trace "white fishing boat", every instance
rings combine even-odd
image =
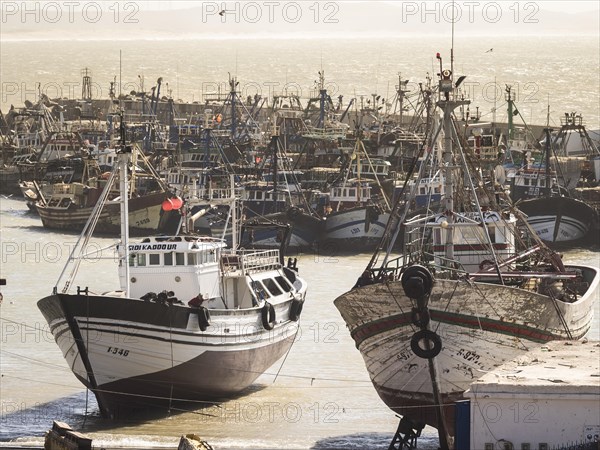
[[[330,191],[326,210],[324,239],[321,246],[328,251],[344,252],[368,249],[372,250],[382,236],[389,218],[389,203],[370,159],[359,136],[352,152],[348,166],[342,180],[330,187]],[[374,177],[375,181],[360,178],[363,157],[370,168],[370,172]],[[357,178],[351,178],[353,171],[357,174]],[[374,188],[378,189],[378,193],[374,194]]]
[[[70,258],[73,269],[62,289],[57,288],[67,268],[62,273],[52,295],[37,302],[73,374],[95,394],[102,415],[110,417],[122,416],[127,410],[150,407],[170,408],[175,402],[194,402],[197,407],[210,400],[238,394],[250,385],[289,350],[295,338],[307,288],[306,282],[298,276],[295,265],[284,266],[279,250],[246,251],[233,246],[227,249],[224,240],[182,233],[172,236],[154,236],[131,244],[128,239],[126,177],[120,177],[122,194],[121,211],[122,229],[121,240],[118,246],[120,289],[110,292],[88,289],[70,292],[81,257],[86,255],[85,243],[94,219],[90,219]],[[233,186],[228,189],[208,189],[203,194],[210,203],[234,199]],[[116,170],[126,170],[130,154],[121,148]],[[193,229],[193,218],[184,215],[184,228]],[[234,222],[236,208],[231,208]]]
[[[594,302],[597,298],[599,279],[597,267],[563,264],[560,257],[547,248],[527,225],[520,213],[501,192],[487,192],[485,184],[470,172],[453,119],[453,110],[466,102],[454,94],[455,86],[451,70],[442,70],[440,57],[439,109],[444,117],[422,150],[428,162],[420,165],[414,183],[406,183],[405,196],[398,199],[392,211],[383,239],[366,269],[354,288],[336,299],[335,303],[363,357],[373,385],[386,405],[405,418],[398,431],[406,439],[416,438],[426,424],[439,428],[441,448],[452,448],[454,405],[473,381],[494,368],[519,356],[538,343],[559,339],[581,339],[591,327]],[[439,210],[411,217],[408,209],[418,191],[419,182],[432,164],[440,166],[445,184]],[[401,256],[392,254],[396,237],[404,232],[404,248]],[[435,158],[435,147],[442,145],[442,158]]]

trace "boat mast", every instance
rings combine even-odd
[[[231,74],[229,78],[230,90],[231,112],[231,138],[234,143],[236,140],[236,120],[237,122],[236,113],[236,88],[238,83],[236,77],[231,78]]]
[[[454,90],[464,78],[460,79],[454,86],[452,70],[442,69],[442,58],[438,52],[437,57],[440,64],[440,72],[439,91],[441,98],[436,104],[443,112],[443,124],[444,140],[443,157],[444,186],[445,190],[444,199],[444,205],[446,220],[442,226],[447,228],[445,246],[446,265],[453,265],[454,255],[453,230],[454,216],[454,191],[452,171],[454,167],[452,163],[453,157],[453,134],[452,114],[457,107],[470,104],[469,100],[456,100],[453,94]],[[446,428],[445,415],[442,405],[442,399],[439,389],[439,380],[437,367],[434,358],[428,358],[429,370],[432,383],[433,394],[437,408],[439,426],[438,431],[441,449],[450,449],[450,438]]]
[[[506,85],[506,95],[507,105],[508,119],[507,117],[508,123],[508,140],[507,145],[510,149],[510,144],[514,139],[513,110],[513,102],[511,94],[511,86]]]
[[[550,161],[551,145],[551,141],[550,128],[545,128],[544,131],[546,140],[545,151],[545,173],[546,177],[545,182],[547,197],[551,197],[551,182]]]
[[[470,102],[466,100],[456,100],[449,95],[454,91],[452,71],[447,69],[442,69],[442,59],[439,53],[436,56],[440,64],[440,72],[439,91],[442,98],[438,101],[437,105],[443,112],[443,120],[444,146],[442,155],[444,179],[444,209],[446,216],[446,222],[442,225],[446,229],[445,252],[446,264],[451,264],[454,259],[453,225],[454,221],[454,207],[453,164],[453,131],[452,116],[453,112],[457,107],[469,104]]]
[[[327,95],[327,91],[325,88],[324,74],[324,70],[318,71],[319,77],[319,85],[318,83],[319,89],[319,119],[318,123],[317,128],[325,128],[325,108]]]
[[[126,297],[129,297],[130,287],[129,260],[129,254],[128,250],[129,240],[129,225],[128,221],[129,217],[128,206],[128,169],[132,150],[131,146],[126,145],[126,136],[125,127],[122,110],[119,115],[120,117],[120,145],[117,147],[116,152],[118,157],[119,173],[120,203],[121,233],[121,244],[119,247],[119,252],[120,264],[124,264],[125,278],[124,288]]]

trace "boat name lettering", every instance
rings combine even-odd
[[[177,249],[177,244],[135,244],[129,246],[129,251],[133,251],[162,250],[173,250]]]
[[[115,347],[108,347],[107,352],[107,353],[111,353],[115,355],[120,355],[124,357],[127,357],[129,354],[129,350],[124,349]]]
[[[480,357],[480,356],[473,351],[471,350],[467,350],[462,348],[458,350],[457,354],[458,356],[462,356],[465,360],[475,362],[479,361]]]

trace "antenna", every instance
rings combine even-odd
[[[453,64],[454,62],[454,45],[455,23],[455,2],[456,1],[452,0],[452,12],[451,33],[451,41],[450,60],[451,68],[450,66],[452,80],[453,80],[454,74]]]
[[[122,83],[122,51],[120,48],[119,55],[119,98],[121,97]]]
[[[321,46],[321,48],[320,61],[321,59],[320,64],[321,72],[323,72],[323,49]]]

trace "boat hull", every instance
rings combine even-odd
[[[166,305],[116,296],[108,296],[55,294],[40,300],[38,306],[47,320],[51,331],[69,366],[80,381],[95,393],[103,417],[118,417],[132,410],[149,407],[168,408],[175,402],[195,402],[196,408],[215,399],[233,396],[247,388],[267,369],[289,350],[298,328],[299,323],[289,320],[290,301],[275,305],[278,324],[271,330],[266,330],[261,323],[261,310],[257,308],[242,310],[211,310],[210,326],[203,332],[199,329],[198,309],[176,305]]]
[[[319,241],[322,233],[323,221],[315,216],[308,214],[297,208],[291,208],[285,212],[269,214],[261,218],[261,221],[285,224],[290,227],[290,235],[285,249],[299,251],[307,251],[315,248]],[[242,243],[243,246],[249,248],[280,248],[284,234],[283,230],[265,228],[253,230],[250,236],[246,236]],[[256,221],[255,219],[250,219],[245,223],[250,225]]]
[[[596,212],[591,206],[579,200],[567,197],[543,197],[545,198],[530,199],[522,201],[517,204],[518,208],[528,216],[527,221],[532,228],[540,238],[547,243],[566,244],[582,240],[587,236],[596,218]]]
[[[162,210],[162,203],[167,195],[163,191],[148,195],[129,199],[129,230],[132,235],[162,230],[169,221],[169,217],[174,215],[172,212],[168,213]],[[68,231],[82,231],[93,210],[93,207],[76,208],[75,206],[68,208],[50,207],[36,202],[36,208],[44,227],[50,229]],[[100,214],[95,230],[100,233],[113,235],[120,233],[120,205],[116,203],[110,203],[105,206]]]
[[[349,252],[372,250],[379,242],[385,230],[389,217],[389,213],[383,213],[377,212],[371,207],[361,207],[334,212],[326,216],[324,238],[321,243],[320,248],[326,251]]]
[[[576,267],[584,272],[589,289],[574,302],[553,301],[550,297],[520,288],[477,282],[436,280],[428,302],[430,317],[429,328],[441,338],[441,351],[433,360],[437,368],[440,392],[445,406],[447,429],[453,430],[453,403],[460,399],[473,381],[494,368],[525,353],[529,348],[551,340],[564,339],[578,339],[584,336],[590,328],[593,315],[593,303],[598,294],[598,270],[590,267]],[[411,338],[421,328],[413,323],[412,312],[415,303],[405,295],[400,280],[364,286],[350,291],[336,299],[334,303],[340,312],[363,358],[373,384],[384,403],[397,413],[435,427],[439,425],[436,411],[428,359],[419,358],[412,350]],[[565,331],[565,322],[570,332]]]

